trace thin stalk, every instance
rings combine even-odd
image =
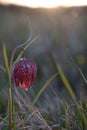
[[[24,56],[26,59],[26,56],[24,48],[21,46],[17,46],[19,47],[16,47],[13,51],[10,62],[10,72],[12,72],[12,67],[14,56],[16,52],[18,49],[22,49],[23,53],[24,51]]]
[[[10,86],[8,90],[9,96],[8,100],[9,102],[9,126],[10,130],[12,130],[12,94]]]
[[[12,130],[12,96],[11,83],[11,75],[8,63],[7,53],[6,52],[6,47],[4,43],[3,48],[3,54],[4,58],[5,66],[7,72],[9,84],[8,93],[8,95],[9,99],[8,97],[9,109],[9,129]]]

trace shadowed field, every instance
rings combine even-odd
[[[44,85],[58,70],[57,63],[61,66],[72,88],[72,89],[76,96],[78,103],[81,97],[82,103],[87,102],[87,73],[87,7],[78,7],[66,8],[62,7],[51,9],[40,8],[36,9],[22,7],[16,6],[11,5],[7,6],[0,5],[0,65],[4,67],[3,55],[2,48],[3,43],[7,44],[6,45],[9,61],[12,54],[13,49],[17,46],[21,44],[26,41],[31,31],[32,33],[32,37],[31,39],[32,43],[27,50],[27,57],[34,60],[37,64],[38,69],[36,81],[34,85],[30,89],[27,93],[27,95],[19,88],[18,88],[20,96],[24,96],[26,101],[26,97],[29,98],[30,105],[34,100],[37,94]],[[66,104],[68,112],[68,103],[73,104],[72,97],[67,91],[65,84],[66,84],[62,79],[60,75],[58,74],[53,80],[49,82],[46,88],[40,96],[38,100],[35,104],[38,108],[48,123],[54,126],[53,124],[57,124],[58,129],[60,123],[62,127],[65,127],[63,115],[66,109],[62,107],[64,102]],[[5,73],[1,68],[0,73],[0,114],[4,117],[7,110],[7,101],[8,93],[7,95],[8,83]],[[14,88],[15,88],[13,83],[12,93],[13,91],[13,99],[16,105],[16,107],[21,109],[21,111],[25,112],[27,108],[27,102],[24,104],[16,96]],[[75,128],[79,130],[82,127],[77,128],[79,120],[76,125],[73,125],[73,129],[75,130]],[[20,52],[19,50],[15,55],[15,60]],[[71,109],[75,110],[74,112],[76,113],[76,108],[74,107]],[[74,115],[70,117],[74,120]],[[75,122],[68,122],[72,124]],[[59,73],[60,72],[61,69],[59,69]],[[21,102],[21,106],[19,105]],[[44,129],[44,127],[41,128]],[[87,105],[86,108],[87,110]]]

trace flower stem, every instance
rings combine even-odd
[[[22,49],[22,50],[24,53],[24,57],[26,57],[25,51],[23,47],[21,46],[17,46],[19,47],[16,47],[13,51],[10,62],[10,72],[12,72],[13,62],[14,56],[16,52],[18,49]]]

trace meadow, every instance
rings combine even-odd
[[[10,5],[6,6],[4,5],[0,5],[0,130],[9,130],[7,129],[14,130],[74,130],[87,130],[87,69],[87,7],[69,7],[71,8],[60,7],[51,9],[39,8],[35,9]],[[23,47],[26,52],[27,59],[33,59],[37,65],[37,74],[36,79],[34,83],[28,91],[24,91],[21,87],[16,88],[12,76],[10,72],[10,67],[11,57],[14,50],[17,46],[21,45],[25,42],[30,38],[28,43],[23,46]],[[14,55],[13,63],[13,67],[23,55],[20,49]]]

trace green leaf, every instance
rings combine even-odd
[[[32,105],[34,105],[37,101],[41,95],[51,82],[58,74],[57,72],[56,74],[55,74],[45,83],[36,96],[36,97],[33,102]]]
[[[77,103],[76,97],[69,82],[68,81],[68,80],[65,75],[61,67],[57,62],[56,64],[57,68],[61,78],[65,86],[73,100],[76,105],[78,106],[78,101]]]
[[[9,66],[8,61],[6,50],[6,47],[4,43],[3,46],[3,54],[5,65],[6,70],[8,75],[9,83],[11,83],[11,79]]]
[[[5,65],[8,77],[9,86],[8,89],[8,96],[9,110],[9,127],[12,127],[12,96],[11,83],[11,75],[9,67],[7,55],[6,51],[6,47],[4,43],[3,45],[3,53]]]
[[[78,110],[78,112],[79,112],[82,119],[83,128],[87,128],[87,120],[82,107],[82,106],[78,104],[80,103],[78,103],[75,95],[70,84],[69,84],[68,80],[65,75],[61,67],[57,62],[56,64],[57,68],[61,78],[66,88],[74,102]]]

